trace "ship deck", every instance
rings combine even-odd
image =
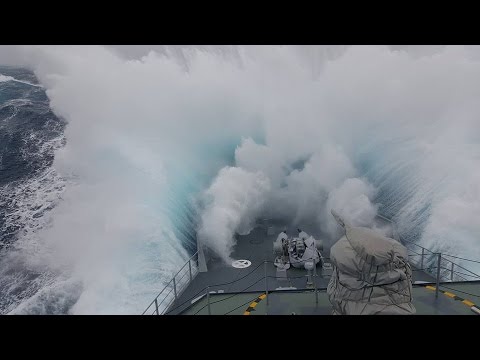
[[[279,233],[285,227],[272,225],[270,231],[261,226],[256,227],[250,234],[238,237],[232,259],[248,259],[252,264],[248,268],[238,269],[217,258],[206,255],[206,264],[208,271],[199,273],[171,305],[165,314],[233,314],[259,315],[257,314],[298,315],[328,315],[332,313],[332,308],[326,293],[326,288],[330,278],[331,270],[323,270],[317,266],[317,277],[314,277],[315,285],[307,288],[307,272],[303,269],[289,268],[286,278],[279,275],[274,264],[273,243]],[[467,304],[480,303],[480,299],[465,294],[480,294],[480,281],[453,283],[443,283],[440,289],[449,295],[440,292],[437,299],[434,292],[435,279],[428,274],[413,267],[413,303],[417,310],[417,314],[444,314],[467,315],[474,313]],[[322,254],[329,263],[328,243]],[[314,229],[301,228],[319,239]],[[291,235],[297,229],[286,229]],[[268,301],[265,295],[268,285]],[[458,296],[452,298],[452,293]],[[267,285],[265,280],[267,274]],[[209,294],[207,299],[207,288]]]
[[[230,299],[231,294],[212,294],[210,298],[210,314],[217,315],[332,315],[332,308],[325,289],[318,289],[318,303],[316,303],[314,291],[282,291],[269,293],[268,306],[266,297],[261,298],[264,292],[242,293]],[[457,292],[452,291],[453,294],[467,297],[467,299],[455,299],[440,292],[439,298],[435,298],[435,292],[424,285],[413,285],[413,301],[417,315],[474,315],[475,313],[470,309],[471,305],[463,301],[467,300],[475,303],[475,299],[463,294],[458,291],[473,291],[480,292],[480,280],[474,283],[444,284],[449,287],[455,286]],[[208,315],[207,299],[204,297],[184,311],[183,315]],[[445,287],[440,286],[441,290],[449,291]],[[480,304],[478,297],[475,304]]]

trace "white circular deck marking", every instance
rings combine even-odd
[[[243,260],[236,260],[232,262],[232,266],[235,268],[246,268],[250,266],[251,265],[251,261],[242,259]]]

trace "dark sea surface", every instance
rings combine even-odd
[[[59,198],[63,185],[52,167],[55,149],[64,145],[63,133],[66,121],[55,116],[49,106],[49,101],[44,89],[39,84],[34,74],[30,70],[0,66],[0,314],[8,311],[13,304],[35,291],[36,286],[32,286],[39,274],[12,260],[17,249],[22,244],[17,244],[18,238],[34,235],[36,230],[42,226],[41,219],[45,213],[52,209]]]

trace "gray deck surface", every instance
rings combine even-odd
[[[332,309],[325,290],[318,291],[318,304],[315,303],[315,293],[310,291],[308,292],[296,292],[288,291],[270,293],[268,307],[266,299],[261,300],[249,315],[265,315],[268,309],[268,315],[331,315]],[[417,315],[476,315],[466,304],[448,297],[440,293],[438,298],[435,298],[435,292],[419,285],[413,287],[413,303],[417,311]],[[233,296],[231,294],[211,295],[210,300],[210,310],[212,315],[243,315],[252,301],[263,293],[259,292],[256,293],[240,294]],[[207,300],[203,298],[183,313],[185,315],[208,315]],[[475,291],[476,295],[480,293],[480,281],[471,284],[465,283],[455,285],[456,289],[462,291]],[[470,296],[469,300],[480,305],[480,298],[475,298]],[[469,297],[459,292],[451,291],[456,294],[467,298]],[[221,301],[228,298],[228,301]],[[450,287],[450,283],[445,285]],[[440,289],[445,289],[441,285]]]
[[[200,272],[179,297],[171,306],[169,312],[173,314],[177,314],[190,305],[190,301],[184,304],[188,300],[206,293],[206,287],[210,285],[210,291],[222,291],[228,293],[251,291],[265,291],[265,283],[264,279],[265,269],[265,260],[269,261],[267,265],[268,286],[271,291],[279,287],[287,287],[306,288],[306,271],[302,269],[295,269],[291,267],[287,272],[289,280],[276,280],[276,268],[273,264],[274,259],[273,248],[273,243],[284,226],[274,226],[274,235],[268,235],[264,227],[260,226],[252,230],[250,234],[237,237],[237,244],[232,255],[232,259],[246,259],[252,262],[250,267],[243,269],[237,269],[219,259],[207,255],[207,272]],[[321,268],[317,267],[318,276],[316,282],[318,288],[325,288],[329,280],[328,274],[321,274]],[[287,229],[287,233],[294,235],[298,233],[295,228]],[[304,230],[315,236],[315,234],[304,226]],[[328,257],[328,251],[322,251],[323,257]],[[217,284],[224,284],[226,285],[214,286]]]
[[[273,243],[278,235],[285,227],[281,225],[274,225],[270,224],[273,228],[272,235],[267,235],[266,227],[258,226],[248,235],[237,237],[237,244],[232,255],[232,259],[247,259],[253,263],[249,268],[238,269],[206,253],[208,271],[199,273],[169,308],[167,314],[207,314],[206,287],[210,286],[210,309],[212,314],[243,314],[249,304],[241,305],[254,299],[259,295],[265,292],[266,286],[264,278],[265,270],[265,260],[267,260],[266,269],[268,278],[269,302],[268,314],[331,314],[331,306],[325,292],[332,270],[323,270],[317,266],[316,288],[321,289],[318,294],[319,304],[315,305],[315,294],[310,290],[298,292],[307,288],[306,270],[302,269],[296,269],[292,267],[287,271],[288,279],[277,279],[277,270],[274,264]],[[414,286],[414,303],[418,314],[474,314],[467,306],[442,294],[435,301],[434,292],[422,286]],[[422,271],[418,271],[413,267],[413,281],[435,282],[431,276]],[[266,300],[261,300],[252,314],[265,314],[266,306]],[[302,228],[317,239],[322,237],[314,229],[304,225]],[[329,250],[328,242],[322,254],[328,264]],[[296,228],[287,228],[287,233],[292,236],[297,234]],[[474,283],[472,293],[480,293],[479,284]],[[296,288],[297,291],[288,290],[274,292],[283,288]],[[194,305],[192,299],[197,299]]]

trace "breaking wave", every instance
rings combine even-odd
[[[151,51],[139,57],[122,57],[122,50],[102,47],[18,47],[44,88],[32,87],[49,96],[44,102],[60,118],[68,123],[60,135],[40,141],[55,158],[18,180],[12,173],[1,183],[2,247],[0,262],[1,312],[10,313],[140,313],[176,270],[195,251],[197,233],[212,250],[225,259],[229,259],[237,233],[249,232],[257,217],[277,217],[293,224],[315,223],[327,239],[335,241],[338,230],[328,211],[332,206],[360,225],[370,225],[377,211],[396,219],[404,236],[427,247],[469,257],[480,258],[478,218],[480,214],[480,153],[479,122],[480,64],[475,49],[449,45],[426,52],[377,46],[335,47],[328,50],[320,47],[236,47],[219,53],[210,49],[186,48],[174,51]],[[37,118],[20,116],[32,104],[26,84],[35,82],[1,70],[0,97],[7,92],[17,94],[2,104],[3,136],[13,139],[20,132],[23,138],[10,146],[40,139],[40,129],[25,137],[25,131],[14,128],[14,120],[30,122]],[[43,157],[41,150],[23,154],[17,159]],[[4,167],[7,151],[3,151],[0,164]]]

